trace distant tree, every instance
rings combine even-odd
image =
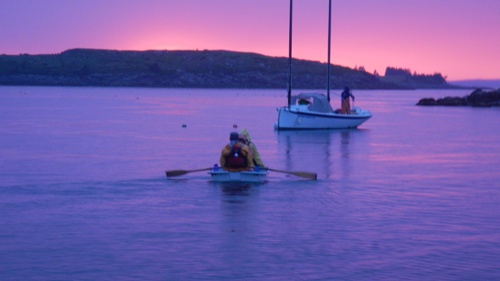
[[[403,76],[410,77],[412,76],[411,71],[410,69],[396,68],[391,67],[387,67],[385,72],[385,76]]]

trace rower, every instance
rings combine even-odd
[[[239,140],[239,134],[236,132],[230,132],[230,142],[224,146],[221,152],[220,159],[220,166],[227,171],[236,172],[248,170],[254,170],[254,166],[252,154],[248,146]]]

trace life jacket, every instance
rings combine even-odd
[[[237,145],[237,144],[232,147],[231,146],[231,151],[229,155],[228,156],[227,155],[225,160],[226,160],[225,164],[227,167],[234,168],[243,168],[247,167],[248,164],[246,158],[243,154],[242,149],[243,145]]]

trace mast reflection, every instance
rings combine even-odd
[[[279,153],[285,157],[285,168],[291,170],[301,170],[315,172],[327,178],[331,178],[338,174],[338,170],[340,169],[342,176],[348,176],[351,138],[358,131],[348,130],[316,130],[312,131],[276,131],[279,147]]]

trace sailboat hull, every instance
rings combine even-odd
[[[332,112],[316,112],[307,110],[307,108],[300,106],[282,107],[277,109],[278,113],[278,120],[273,127],[277,130],[309,130],[332,129],[343,129],[356,128],[369,119],[373,115],[369,112],[356,107],[353,108],[351,114],[343,114]]]

